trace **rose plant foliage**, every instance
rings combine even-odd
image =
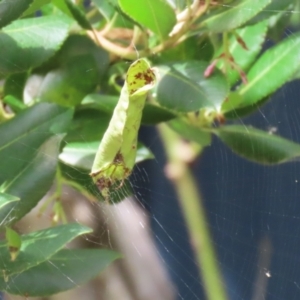
[[[300,156],[300,145],[281,137],[243,124],[241,119],[266,103],[271,95],[286,83],[300,77],[300,37],[298,33],[282,38],[284,29],[298,20],[291,20],[292,14],[284,14],[285,10],[296,10],[297,0],[255,0],[189,0],[93,0],[89,1],[55,0],[0,0],[0,65],[1,87],[0,114],[0,201],[1,229],[5,237],[0,243],[0,289],[8,293],[26,296],[46,296],[70,289],[92,279],[121,254],[103,249],[66,249],[66,245],[76,237],[91,232],[89,228],[77,223],[61,224],[51,228],[20,236],[14,229],[14,224],[34,208],[52,186],[70,185],[89,197],[102,201],[116,203],[132,193],[129,176],[132,169],[125,169],[126,176],[117,178],[119,185],[109,184],[111,176],[115,175],[114,169],[106,174],[105,198],[90,175],[96,155],[102,137],[112,134],[113,130],[107,131],[109,123],[126,84],[128,67],[141,57],[148,67],[142,71],[156,77],[156,84],[140,93],[148,97],[140,110],[134,110],[133,114],[140,114],[141,124],[154,126],[163,122],[186,140],[209,148],[213,134],[238,155],[258,163],[272,165],[294,160]],[[113,147],[115,152],[112,162],[118,168],[130,153],[128,149],[121,156],[116,147],[122,147],[134,135],[108,136],[113,141],[118,136],[123,139]],[[135,162],[152,158],[152,154],[142,144],[137,144]],[[132,113],[123,106],[117,117],[131,121]],[[274,40],[273,46],[265,50],[266,39]],[[60,269],[52,268],[48,261],[56,262]],[[60,223],[58,210],[53,213]],[[74,281],[65,280],[69,275]]]

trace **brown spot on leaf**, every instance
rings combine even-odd
[[[136,74],[135,77],[137,79],[142,79],[143,74],[140,72]]]
[[[102,177],[98,179],[96,183],[97,187],[99,188],[100,192],[106,189],[109,189],[111,187],[112,183],[108,178]]]
[[[147,84],[151,84],[153,80],[153,77],[146,74],[144,74],[144,79],[146,83]]]
[[[113,163],[118,164],[122,164],[124,161],[123,155],[119,152],[118,152],[115,157],[113,161]]]

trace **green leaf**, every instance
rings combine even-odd
[[[277,43],[282,40],[282,39],[286,34],[286,29],[290,27],[293,27],[292,23],[293,21],[291,20],[295,14],[291,13],[288,13],[287,10],[290,12],[295,11],[297,10],[291,6],[289,7],[288,7],[284,10],[282,10],[278,13],[269,19],[269,23],[268,38],[274,42],[275,43]]]
[[[14,230],[8,227],[6,227],[6,240],[9,247],[14,247],[19,249],[21,247],[21,243],[22,243],[20,235]]]
[[[110,21],[115,13],[115,11],[114,7],[110,4],[108,0],[93,0],[94,3],[97,8],[102,15],[103,15],[107,22]]]
[[[300,69],[299,67],[293,75],[290,81],[297,80],[299,80],[300,78]]]
[[[271,3],[270,3],[252,19],[249,22],[249,24],[254,24],[259,22],[263,20],[269,19],[272,15],[277,14],[281,12],[286,10],[290,5],[295,3],[295,0],[283,0],[285,1],[279,0],[272,0]]]
[[[0,35],[1,60],[0,61],[0,73],[7,74],[17,72],[22,72],[40,65],[51,57],[60,47],[67,36],[70,25],[70,21],[68,18],[61,16],[47,16],[36,18],[19,20],[4,28]]]
[[[177,117],[174,113],[164,108],[154,104],[148,103],[147,102],[144,108],[141,123],[147,125],[155,125],[159,123],[168,121]]]
[[[99,79],[99,74],[94,67],[95,63],[93,57],[86,55],[82,55],[68,62],[63,68],[49,72],[45,77],[40,87],[37,98],[42,102],[51,102],[59,104],[63,106],[72,107],[79,104],[87,93],[93,92]]]
[[[219,33],[228,31],[232,30],[241,26],[254,17],[268,5],[272,0],[238,0],[228,6],[222,7],[214,11],[209,15],[205,17],[205,20],[201,19],[199,21],[201,22],[200,26],[205,28],[207,31],[212,32]]]
[[[18,201],[20,200],[20,198],[12,195],[0,192],[0,210],[4,208],[5,206]],[[0,189],[1,191],[1,186]]]
[[[21,200],[15,203],[12,203],[0,211],[0,219],[3,220],[4,225],[14,223],[30,211],[41,199],[49,190],[53,183],[57,165],[60,142],[64,135],[57,135],[54,136],[44,143],[38,151],[33,151],[35,156],[32,160],[28,161],[19,172],[15,174],[15,177],[5,183],[4,192],[11,194],[20,198]]]
[[[169,36],[168,35],[176,23],[176,19],[175,14],[173,10],[165,0],[138,0],[140,1],[132,0],[119,0],[119,4],[122,10],[133,19],[137,22],[144,26],[148,28],[159,36],[162,41]]]
[[[70,0],[65,0],[65,2],[69,10],[73,17],[78,23],[81,27],[88,30],[92,30],[93,29],[92,26],[87,19],[83,11],[81,11],[79,7],[76,5]]]
[[[64,147],[62,152],[59,156],[60,161],[70,166],[86,170],[90,170],[92,166],[95,156],[99,146],[99,141],[93,141],[95,142],[83,143],[69,143]],[[153,154],[143,144],[138,144],[137,154],[135,163],[141,162],[141,161],[154,158]]]
[[[131,173],[135,163],[137,146],[137,137],[141,122],[142,113],[146,100],[148,92],[153,88],[156,83],[156,76],[154,72],[151,68],[147,60],[142,58],[137,60],[130,65],[126,75],[126,79],[121,91],[119,101],[115,108],[108,127],[101,141],[95,157],[91,172],[91,176],[105,198],[108,198],[110,190],[120,185]]]
[[[94,91],[101,78],[105,72],[109,62],[108,53],[98,47],[86,36],[74,35],[69,37],[60,52],[60,54],[57,58],[61,65],[60,69],[50,71],[45,77],[38,92],[38,99],[41,101],[54,102],[66,106],[72,106],[77,105],[81,102],[85,95]]]
[[[1,256],[0,267],[0,276],[7,280],[12,274],[18,274],[42,263],[49,259],[69,242],[78,236],[91,232],[91,229],[78,223],[69,224],[55,227],[38,231],[22,236],[22,243],[19,255],[15,261],[11,261],[9,251],[8,252],[6,241],[0,242],[0,252]]]
[[[94,43],[88,36],[80,34],[73,34],[68,37],[60,51],[57,57],[60,66],[68,65],[71,61],[72,64],[74,60],[79,59],[83,56],[88,56],[94,58],[94,66],[90,69],[86,69],[84,73],[85,77],[88,74],[85,74],[92,71],[95,69],[99,74],[97,75],[101,77],[106,74],[106,70],[110,62],[109,59],[109,53],[104,50]]]
[[[156,99],[162,106],[174,111],[185,112],[197,111],[203,108],[207,108],[212,110],[219,111],[221,107],[222,103],[225,99],[229,91],[227,80],[221,72],[217,70],[208,78],[205,78],[204,73],[208,65],[208,62],[194,61],[190,61],[183,63],[178,63],[162,66],[159,67],[160,75],[160,79],[156,89],[154,92]]]
[[[146,147],[142,144],[138,142],[137,146],[137,150],[135,162],[137,164],[145,160],[152,159],[156,158],[155,157],[151,151]]]
[[[70,250],[61,250],[48,260],[20,274],[13,275],[9,277],[7,283],[0,277],[0,289],[12,294],[23,296],[34,297],[40,296],[45,297],[70,289],[75,288],[87,282],[96,276],[115,260],[120,258],[120,254],[109,250],[87,249],[74,249]]]
[[[214,53],[214,49],[213,45],[208,37],[203,38],[199,40],[199,36],[192,36],[179,43],[175,46],[162,52],[159,56],[155,56],[151,59],[157,64],[163,64],[175,62],[184,62],[190,60],[195,60],[210,61]]]
[[[53,0],[51,1],[53,5],[57,7],[61,12],[65,13],[68,17],[73,18],[73,16],[68,7],[65,0]]]
[[[64,179],[72,186],[75,186],[82,194],[94,197],[100,201],[104,201],[104,199],[101,195],[98,188],[97,187],[93,182],[90,175],[90,170],[79,169],[63,163],[60,163],[59,166],[60,169]]]
[[[28,75],[27,72],[23,72],[25,73],[18,73],[10,75],[6,80],[4,86],[4,95],[11,95],[18,99],[22,101],[23,97],[23,92]]]
[[[114,27],[117,28],[129,28],[133,29],[134,24],[142,29],[140,24],[138,23],[128,15],[125,13],[123,11],[120,7],[118,1],[119,0],[108,0],[109,4],[114,8],[115,12],[117,12],[114,19]]]
[[[22,14],[22,17],[28,16],[35,13],[37,11],[43,6],[50,3],[52,1],[50,0],[33,0],[31,4],[27,10]]]
[[[249,127],[236,125],[232,125],[228,126],[223,126],[214,130],[214,133],[229,147],[236,153],[241,156],[250,160],[263,164],[276,164],[294,160],[300,156],[300,145],[278,136],[267,133],[266,132]]]
[[[242,96],[237,93],[238,92],[234,92],[230,94],[228,99],[229,101],[228,105],[224,105],[224,115],[225,119],[240,119],[258,111],[260,108],[262,106],[270,99],[267,97],[256,103],[252,105],[245,106],[241,106],[243,100]],[[223,110],[223,105],[222,108]],[[228,109],[227,111],[225,110]]]
[[[21,16],[24,11],[26,11],[26,10],[33,1],[34,0],[12,0],[14,1],[8,0],[1,0],[0,3],[0,28],[8,24]]]
[[[111,116],[116,105],[118,101],[118,96],[113,96],[97,94],[89,94],[83,99],[82,103],[83,107],[96,109],[103,112],[107,113],[107,115]],[[172,112],[166,109],[150,103],[146,103],[143,112],[141,123],[143,124],[152,125],[159,124],[157,123],[168,121],[176,117]]]
[[[20,113],[14,118],[0,125],[0,185],[7,180],[11,180],[30,162],[31,162],[36,155],[36,152],[47,139],[53,135],[65,132],[71,120],[73,112],[72,110],[61,107],[54,104],[43,103],[34,106]]]
[[[119,98],[118,96],[105,95],[99,94],[89,94],[83,99],[82,104],[83,108],[89,108],[96,109],[103,112],[107,113],[108,115],[112,115],[114,109],[118,102]]]
[[[0,217],[4,225],[15,222],[31,210],[50,188],[53,182],[58,157],[59,145],[62,136],[57,134],[61,131],[65,130],[69,123],[72,115],[71,112],[53,105],[38,105],[21,113],[15,118],[3,124],[0,128],[0,136],[2,132],[3,142],[0,147],[0,178],[3,185],[1,190],[5,192],[21,198],[21,201],[7,205],[0,211]],[[54,134],[56,135],[44,144],[43,143]]]
[[[247,47],[247,50],[242,47],[238,42],[235,36],[231,36],[229,43],[229,51],[233,58],[236,64],[246,73],[247,70],[254,61],[261,49],[265,38],[268,27],[266,22],[261,22],[256,25],[245,27],[236,31],[238,35],[243,41]],[[227,68],[226,73],[227,77],[231,85],[235,84],[240,78],[239,73],[231,68]],[[217,64],[217,68],[224,69],[224,61],[222,58]],[[217,57],[224,52],[224,47],[222,47],[215,56]]]
[[[90,170],[85,170],[72,167],[65,164],[61,163],[60,168],[64,178],[68,180],[69,184],[77,189],[83,194],[87,195],[87,197],[91,196],[99,200],[99,201],[103,201],[107,204],[112,204],[120,202],[127,197],[131,196],[133,192],[129,181],[127,180],[124,181],[124,184],[111,191],[109,195],[109,199],[104,199],[99,190],[92,180],[90,174]]]
[[[89,170],[91,169],[95,156],[96,153],[99,146],[99,141],[93,141],[95,142],[77,143],[68,143],[63,149],[59,156],[60,161],[64,163],[65,164],[78,168]]]
[[[243,99],[239,94],[235,92],[231,92],[228,97],[223,103],[221,109],[222,113],[226,113],[234,110],[242,104]]]
[[[178,133],[185,139],[187,139],[196,142],[202,146],[204,147],[210,145],[211,143],[211,133],[204,131],[199,127],[197,127],[187,122],[187,120],[181,119],[178,118],[167,123],[172,129]]]
[[[275,91],[279,88],[286,82],[290,80],[290,79],[299,67],[300,61],[300,34],[294,34],[287,38],[283,41],[265,52],[257,61],[249,71],[247,75],[248,79],[248,84],[244,86],[239,90],[239,94],[243,97],[243,106],[251,105],[261,100]]]
[[[67,137],[65,139],[66,143],[79,142],[92,142],[96,140],[99,141],[102,137],[104,133],[108,126],[110,119],[110,115],[94,109],[80,109],[76,111],[73,121],[70,126]]]

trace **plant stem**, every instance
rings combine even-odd
[[[179,20],[183,19],[188,16],[187,20],[181,24],[180,29],[166,40],[160,44],[150,49],[147,48],[139,50],[139,57],[146,57],[150,55],[154,55],[163,51],[171,48],[177,44],[178,42],[183,40],[186,34],[189,30],[194,21],[204,14],[210,4],[210,0],[206,0],[205,4],[199,8],[196,7],[201,3],[197,0],[193,4],[192,6],[187,8],[184,12],[180,13]],[[120,57],[125,59],[132,60],[136,59],[136,49],[130,46],[125,48],[114,43],[105,38],[104,34],[109,30],[105,29],[97,34],[95,30],[89,35],[95,38],[100,46],[109,52],[114,54]],[[194,11],[193,15],[189,14]]]
[[[224,34],[223,32],[223,37],[224,53],[224,73],[226,74],[229,68],[229,62],[231,54],[230,55],[229,45],[228,34],[226,31]]]
[[[189,147],[187,143],[182,141],[179,135],[174,132],[165,125],[161,125],[159,129],[165,148],[168,160],[166,172],[168,178],[172,181],[178,197],[187,226],[192,246],[196,257],[206,293],[207,299],[212,300],[225,300],[227,297],[222,278],[217,262],[217,260],[210,235],[208,225],[205,214],[205,210],[202,204],[202,200],[199,192],[197,183],[189,168],[188,163],[192,161],[198,153],[187,155],[193,151],[193,148]]]

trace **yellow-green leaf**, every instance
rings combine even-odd
[[[8,227],[6,227],[6,238],[10,255],[11,257],[11,261],[15,261],[19,253],[20,249],[22,243],[20,235],[14,230]]]
[[[130,16],[134,20],[140,24],[148,28],[155,33],[162,39],[166,38],[176,23],[176,19],[175,14],[173,10],[165,0],[119,0],[119,4],[123,12]]]
[[[92,168],[91,176],[106,199],[109,195],[109,191],[112,186],[119,182],[123,183],[125,179],[129,176],[135,163],[137,147],[137,136],[141,121],[143,106],[144,108],[147,93],[155,84],[156,78],[148,63],[145,59],[139,59],[132,64],[129,68],[124,85],[122,89],[118,104],[115,109],[109,125],[103,137],[96,155]]]

